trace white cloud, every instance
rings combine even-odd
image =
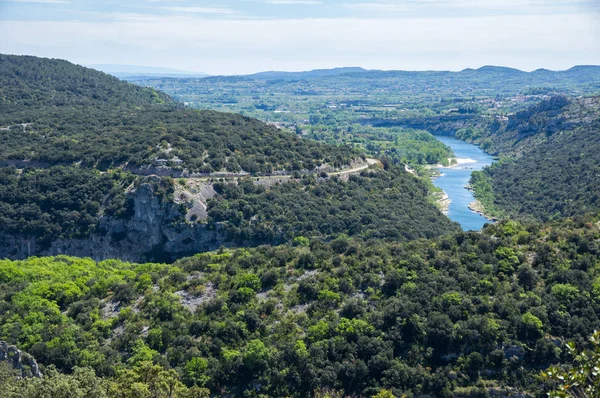
[[[212,7],[185,6],[174,6],[172,7],[161,7],[161,8],[169,11],[178,12],[188,13],[203,14],[213,14],[230,15],[238,13],[238,11],[233,9],[228,8]]]
[[[361,2],[357,3],[353,2],[348,2],[343,5],[345,8],[379,13],[380,12],[396,12],[419,11],[427,10],[438,13],[446,10],[467,11],[472,12],[476,11],[493,13],[498,12],[523,13],[525,12],[540,13],[546,13],[567,8],[580,11],[586,6],[592,5],[595,0],[378,0],[380,1]]]
[[[68,4],[72,2],[69,0],[0,0],[0,4],[2,2],[23,3],[29,3],[48,4]]]
[[[320,1],[308,0],[269,0],[264,2],[268,4],[279,5],[317,5],[324,4]]]
[[[282,20],[205,19],[198,15],[129,17],[110,21],[94,22],[60,21],[0,21],[0,36],[9,40],[0,40],[0,53],[26,53],[43,56],[66,58],[84,64],[107,63],[173,67],[178,69],[199,70],[214,74],[246,73],[271,69],[298,70],[350,65],[384,69],[459,69],[490,64],[510,66],[529,70],[538,68],[565,69],[576,64],[600,64],[600,18],[598,14],[501,16],[470,18],[406,18],[370,19],[334,18]]]

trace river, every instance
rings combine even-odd
[[[471,191],[464,187],[469,183],[471,173],[475,170],[480,170],[484,167],[493,163],[494,158],[476,146],[452,137],[442,136],[436,136],[437,139],[451,148],[458,159],[469,159],[469,162],[462,163],[457,166],[451,167],[443,167],[438,170],[443,174],[434,180],[434,184],[445,191],[451,201],[447,215],[453,221],[458,222],[465,231],[472,230],[480,230],[489,220],[479,214],[474,212],[469,209],[469,204],[475,200]]]

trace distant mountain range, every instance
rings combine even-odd
[[[359,67],[337,67],[339,68],[325,69],[318,69],[309,71],[299,72],[273,71],[268,71],[247,75],[244,77],[259,79],[291,79],[311,77],[325,77],[353,73],[362,73],[369,72],[369,70]]]
[[[141,77],[146,76],[154,78],[159,77],[206,77],[208,74],[201,72],[188,71],[170,68],[145,66],[131,65],[107,64],[95,64],[91,65],[87,65],[87,67],[107,73],[120,78],[131,77]]]
[[[286,80],[309,79],[343,76],[372,78],[379,77],[405,77],[416,76],[426,78],[438,76],[445,77],[461,77],[486,76],[519,78],[519,77],[540,79],[558,77],[562,78],[567,77],[579,80],[600,76],[600,66],[590,65],[575,66],[567,70],[561,71],[553,71],[546,69],[538,69],[532,72],[528,72],[513,68],[487,65],[476,69],[468,68],[458,72],[438,70],[420,71],[393,70],[366,69],[359,67],[343,67],[328,69],[319,69],[308,71],[295,72],[277,71],[269,71],[246,75],[231,75],[209,76],[215,80]]]
[[[380,77],[409,76],[413,75],[422,77],[441,76],[463,76],[480,75],[499,76],[544,78],[553,77],[574,77],[578,80],[584,80],[588,77],[600,75],[600,66],[594,65],[579,65],[563,71],[554,71],[542,68],[529,72],[524,71],[514,68],[489,65],[483,66],[477,69],[467,68],[457,72],[453,71],[437,70],[418,71],[367,69],[360,67],[339,67],[328,69],[318,69],[307,71],[267,71],[245,75],[211,75],[204,73],[169,68],[111,64],[96,64],[87,66],[120,78],[131,81],[149,80],[163,77],[168,78],[202,78],[209,77],[215,80],[286,80],[309,79],[342,76]]]
[[[376,75],[377,74],[393,75],[396,74],[417,74],[421,75],[425,74],[434,75],[463,75],[476,74],[499,75],[514,76],[537,75],[542,76],[548,74],[557,74],[568,75],[592,73],[595,74],[600,73],[600,66],[594,65],[579,65],[563,71],[554,71],[546,69],[538,69],[531,72],[524,71],[514,68],[500,66],[486,65],[477,69],[467,68],[457,72],[440,70],[417,71],[397,70],[368,70],[360,68],[343,68],[331,69],[329,74],[325,74],[324,71],[303,72],[308,76],[313,75],[313,72],[319,72],[321,76],[333,75],[352,74],[359,73]],[[254,77],[257,75],[250,75],[247,77]],[[337,73],[332,72],[337,71]]]

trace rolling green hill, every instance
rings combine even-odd
[[[65,61],[29,57],[1,55],[0,60],[0,162],[22,164],[37,162],[47,165],[72,165],[101,169],[116,168],[149,169],[145,174],[156,173],[160,167],[166,175],[170,171],[208,174],[221,171],[226,172],[268,173],[279,170],[313,170],[325,162],[335,167],[347,166],[358,154],[345,147],[335,147],[315,144],[252,119],[235,115],[185,109],[165,94],[149,88],[141,88],[98,71],[78,66]]]
[[[0,54],[0,109],[4,111],[13,107],[72,106],[116,105],[137,106],[162,105],[175,105],[175,101],[165,94],[151,89],[142,89],[111,76],[92,69],[82,67],[63,60],[42,58],[30,56],[17,56]]]
[[[55,397],[125,398],[294,397],[334,398],[345,397],[543,397],[556,386],[540,374],[550,366],[568,367],[574,362],[565,343],[572,341],[581,348],[600,325],[600,168],[600,98],[554,97],[509,116],[480,115],[468,105],[444,115],[425,111],[390,121],[394,126],[410,119],[416,128],[448,130],[506,158],[472,178],[477,195],[489,211],[524,220],[504,220],[476,232],[462,232],[431,203],[428,184],[392,161],[412,158],[415,164],[432,163],[448,155],[426,132],[400,129],[379,132],[357,124],[352,131],[371,145],[372,153],[393,149],[399,158],[368,159],[359,149],[314,142],[245,116],[187,109],[164,94],[124,83],[101,73],[61,61],[1,55],[0,152],[0,336],[0,398]],[[530,74],[506,68],[486,67],[454,74],[483,92],[492,88],[538,76],[553,79],[555,72],[537,71]],[[331,113],[317,113],[327,132],[327,142],[345,142]],[[359,71],[360,79],[402,76],[407,85],[416,74]],[[44,377],[22,378],[32,373],[20,358],[39,365]],[[595,68],[579,68],[564,74],[593,76]],[[331,76],[327,83],[354,79],[351,73]],[[416,159],[423,150],[435,158]],[[372,86],[389,84],[384,78]],[[29,354],[13,355],[17,348]]]
[[[239,115],[189,109],[160,92],[126,83],[103,73],[58,60],[2,55],[0,61],[0,171],[5,184],[0,187],[0,257],[21,258],[31,255],[65,253],[101,259],[115,257],[130,260],[169,260],[222,246],[243,246],[274,242],[282,243],[300,236],[329,239],[341,234],[406,239],[435,236],[457,230],[457,226],[444,217],[428,199],[428,186],[399,168],[381,169],[376,165],[368,172],[364,154],[348,146],[329,145],[308,140],[257,120]],[[349,169],[355,172],[334,178],[328,174]]]
[[[0,137],[0,163],[25,165],[29,162],[51,165],[73,165],[104,170],[116,168],[123,168],[139,174],[161,174],[165,175],[198,174],[209,175],[214,172],[252,174],[267,174],[276,171],[315,171],[316,167],[325,164],[340,168],[349,164],[360,155],[349,148],[328,146],[302,140],[298,137],[256,120],[236,115],[213,112],[181,109],[170,107],[133,109],[117,107],[81,107],[37,109],[0,116],[0,122],[5,128]]]
[[[208,224],[219,223],[227,230],[228,235],[235,241],[249,240],[264,243],[281,243],[302,236],[329,238],[342,234],[370,239],[376,238],[399,241],[438,236],[457,229],[456,225],[439,216],[439,210],[427,203],[428,187],[414,177],[399,168],[390,168],[386,171],[378,168],[373,168],[347,178],[334,177],[324,182],[311,177],[275,186],[268,190],[247,181],[240,184],[215,184],[215,188],[220,195],[208,203]]]

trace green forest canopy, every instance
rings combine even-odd
[[[506,149],[501,153],[512,156],[482,171],[474,173],[471,182],[475,190],[475,195],[483,204],[486,210],[493,215],[515,217],[523,219],[546,220],[590,214],[596,216],[600,211],[600,97],[579,99],[574,104],[560,98],[547,101],[517,115],[507,123],[506,130],[500,130],[496,136],[491,136],[494,140],[493,146]]]
[[[3,130],[0,136],[0,161],[32,161],[47,165],[77,165],[104,170],[119,167],[129,168],[137,172],[141,169],[163,167],[173,170],[208,174],[217,171],[238,172],[242,170],[252,174],[278,171],[313,170],[325,163],[333,167],[342,167],[359,157],[359,153],[348,148],[320,144],[304,140],[259,121],[237,115],[186,109],[165,94],[152,89],[139,87],[94,70],[78,66],[65,61],[33,57],[0,55],[0,126]]]
[[[74,366],[89,367],[106,380],[118,380],[125,373],[135,382],[145,367],[158,366],[156,372],[174,370],[173,377],[187,385],[208,388],[212,394],[232,394],[236,396],[308,396],[316,391],[338,390],[346,395],[371,396],[383,389],[391,389],[395,395],[478,396],[483,387],[514,388],[541,395],[546,387],[537,376],[540,369],[569,360],[560,347],[563,341],[583,342],[600,324],[599,226],[570,220],[554,226],[524,225],[511,221],[488,227],[481,233],[459,233],[432,240],[420,240],[404,243],[362,242],[341,237],[327,244],[298,237],[294,245],[218,251],[183,259],[171,265],[125,263],[115,260],[98,262],[64,256],[0,262],[0,338],[30,352],[42,365],[55,365],[60,371],[70,372]]]

